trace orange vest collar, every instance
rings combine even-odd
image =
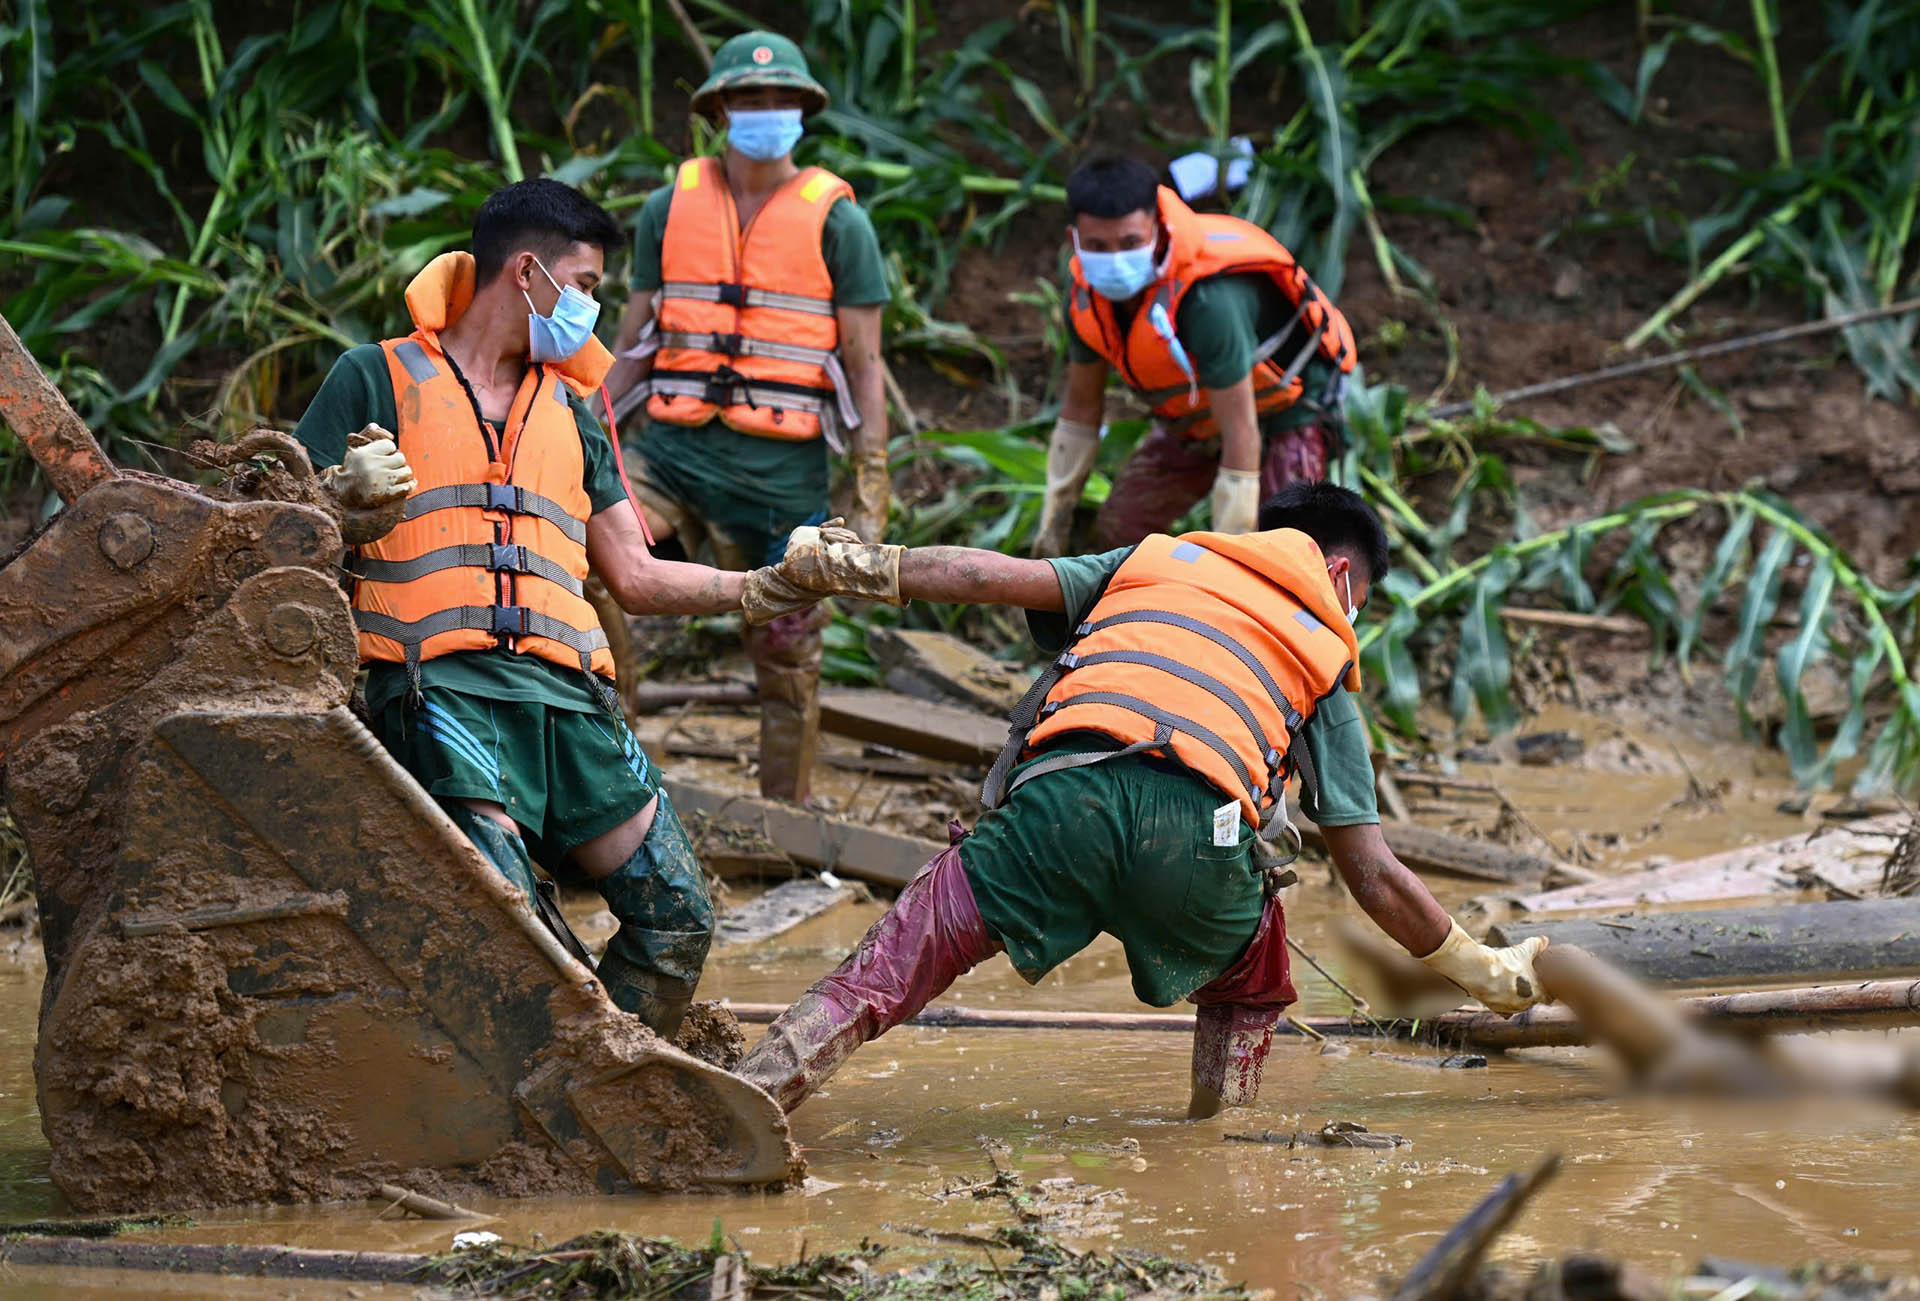
[[[475,259],[469,252],[455,251],[438,255],[412,279],[405,292],[405,301],[416,331],[438,350],[437,334],[459,319],[471,305],[476,287]],[[553,371],[576,393],[584,397],[599,388],[615,359],[598,338],[591,338],[578,352],[563,362],[550,364]]]
[[[1326,561],[1317,543],[1306,533],[1291,528],[1245,534],[1189,533],[1180,538],[1253,570],[1290,594],[1344,641],[1352,661],[1344,685],[1356,693],[1360,688],[1358,639],[1324,565]]]

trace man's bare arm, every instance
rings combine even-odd
[[[1103,359],[1089,362],[1072,361],[1068,364],[1060,418],[1099,427],[1104,419],[1104,397],[1111,367]]]
[[[949,546],[910,548],[902,552],[900,568],[900,596],[938,603],[1002,604],[1043,611],[1064,611],[1064,598],[1053,566],[1044,560],[1025,559],[988,550]]]
[[[618,502],[592,515],[587,528],[588,561],[621,607],[634,614],[700,614],[728,612],[739,607],[746,575],[701,565],[656,559],[648,550],[630,502]]]
[[[1389,936],[1417,958],[1434,953],[1447,938],[1453,922],[1422,881],[1392,853],[1378,824],[1321,828],[1328,852],[1347,889],[1370,918]]]
[[[885,452],[888,444],[888,427],[884,372],[881,358],[882,306],[837,307],[842,361],[861,420],[860,427],[852,432],[851,447],[852,452]]]
[[[1221,466],[1238,471],[1256,471],[1260,468],[1261,442],[1251,374],[1227,388],[1207,390],[1209,407],[1221,434]]]
[[[636,290],[630,294],[613,351],[618,355],[634,346],[645,323],[652,318],[653,291]],[[651,358],[643,360],[617,360],[606,376],[605,384],[611,396],[616,400],[651,372]]]

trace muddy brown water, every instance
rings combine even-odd
[[[1207,1260],[1253,1285],[1342,1295],[1402,1272],[1505,1174],[1557,1149],[1566,1167],[1494,1253],[1521,1262],[1578,1248],[1603,1248],[1676,1273],[1707,1254],[1777,1265],[1840,1257],[1908,1271],[1920,1264],[1920,1119],[1849,1102],[1799,1105],[1676,1102],[1622,1094],[1610,1065],[1589,1051],[1522,1051],[1473,1071],[1437,1071],[1378,1056],[1364,1040],[1339,1057],[1294,1038],[1277,1042],[1258,1106],[1197,1125],[1183,1122],[1189,1044],[1183,1035],[906,1029],[865,1048],[794,1121],[813,1173],[805,1190],[790,1195],[638,1197],[476,1203],[510,1240],[554,1242],[595,1227],[705,1241],[717,1223],[758,1259],[771,1261],[874,1239],[895,1246],[895,1264],[966,1249],[919,1235],[983,1233],[1014,1220],[1005,1200],[942,1195],[949,1186],[990,1173],[982,1139],[1002,1142],[1052,1218],[1043,1226],[1082,1246],[1134,1245]],[[1577,766],[1464,768],[1461,776],[1493,778],[1549,836],[1623,834],[1623,844],[1601,848],[1602,869],[1781,836],[1805,825],[1774,810],[1790,787],[1772,755],[1731,745],[1681,747],[1700,781],[1733,780],[1720,810],[1672,809],[1687,783],[1668,747],[1599,730]],[[0,963],[0,1221],[62,1214],[34,1108],[31,1063],[39,974],[34,964]],[[219,1208],[202,1213],[192,1227],[137,1235],[148,1239],[438,1252],[461,1225],[378,1218],[379,1206]],[[880,909],[854,904],[762,945],[716,956],[701,995],[745,1001],[785,1001],[833,965]],[[949,1002],[1120,1011],[1135,1008],[1119,946],[1104,939],[1030,990],[1000,958],[962,979]],[[1393,1152],[1303,1150],[1224,1142],[1226,1131],[1316,1129],[1328,1119],[1351,1120],[1413,1140]],[[1330,923],[1357,911],[1314,865],[1288,905],[1293,934],[1338,970]],[[73,1278],[19,1270],[0,1289],[50,1297],[156,1289],[159,1281],[119,1276]],[[1297,969],[1302,1014],[1345,1013],[1348,1001],[1316,974]],[[336,1296],[339,1289],[229,1281],[231,1290]],[[1441,900],[1454,907],[1483,887],[1439,880]]]

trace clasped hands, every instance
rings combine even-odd
[[[759,625],[807,607],[828,596],[839,595],[886,602],[897,605],[906,604],[899,587],[902,546],[865,542],[838,517],[816,526],[803,526],[792,531],[781,563],[752,571],[748,576],[740,605],[749,624]]]

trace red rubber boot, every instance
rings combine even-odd
[[[895,905],[871,927],[851,956],[794,1002],[769,1028],[735,1072],[765,1090],[790,1113],[819,1088],[859,1046],[915,1015],[965,972],[998,950],[983,924],[959,857],[958,842],[965,833],[952,823],[953,845],[930,861],[904,890]]]

